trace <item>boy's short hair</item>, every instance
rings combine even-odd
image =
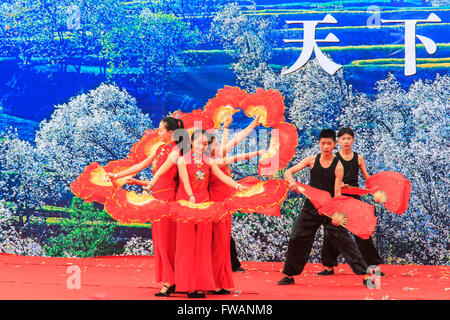
[[[340,137],[344,135],[344,134],[348,134],[354,138],[354,133],[352,129],[348,127],[343,127],[339,129],[337,136]]]
[[[319,142],[321,138],[331,138],[335,143],[336,141],[336,134],[334,130],[328,129],[324,129],[320,132],[319,137]]]

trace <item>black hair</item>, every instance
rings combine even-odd
[[[173,137],[179,150],[180,150],[181,154],[184,154],[190,150],[189,137],[188,131],[184,129],[184,124],[182,120],[180,119],[175,118],[171,117],[166,117],[161,120],[165,125],[167,131],[173,131]]]
[[[205,135],[208,139],[208,143],[209,145],[212,141],[212,138],[210,133],[204,129],[195,129],[191,136],[191,142],[193,142],[197,137],[201,135]]]
[[[171,117],[165,117],[160,121],[163,122],[164,122],[165,126],[168,131],[174,131],[178,129],[184,129],[184,124],[182,120],[180,119],[175,118]]]
[[[344,134],[348,134],[352,136],[353,137],[354,137],[354,133],[352,129],[348,127],[343,127],[339,129],[337,136],[340,137],[344,135]]]
[[[208,140],[209,138],[208,145],[208,146],[206,150],[205,149],[205,154],[209,157],[211,157],[212,151],[212,147],[214,139],[217,139],[217,136],[213,134],[208,132],[209,133]]]
[[[217,136],[213,134],[208,132],[209,136],[208,135],[209,141],[209,145],[213,143],[212,142],[215,140],[213,139],[217,139]]]
[[[334,130],[328,129],[324,129],[320,132],[319,137],[319,142],[321,138],[331,138],[335,143],[336,141],[336,134]]]

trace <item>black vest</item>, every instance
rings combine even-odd
[[[334,197],[335,178],[336,178],[335,174],[335,170],[339,160],[339,159],[335,156],[331,164],[328,168],[323,168],[320,163],[320,158],[321,154],[316,156],[313,168],[310,171],[310,186],[314,187],[321,190],[328,191]],[[311,202],[307,199],[304,204],[304,208],[309,209],[315,209]]]
[[[358,187],[359,166],[358,163],[358,155],[355,151],[352,159],[348,161],[344,160],[340,154],[336,153],[335,155],[341,162],[344,168],[344,170],[343,183],[347,184],[351,186]]]

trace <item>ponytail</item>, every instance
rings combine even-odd
[[[177,146],[183,156],[187,151],[188,153],[190,149],[189,136],[188,132],[184,129],[184,125],[183,120],[171,117],[166,117],[161,120],[161,122],[164,122],[165,126],[168,131],[173,131],[173,137]]]

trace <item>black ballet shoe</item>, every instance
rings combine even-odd
[[[323,276],[330,275],[334,275],[334,269],[330,270],[324,269],[324,270],[318,273],[317,275]]]
[[[231,293],[231,292],[225,289],[221,289],[218,291],[214,291],[216,290],[210,291],[209,292],[209,293],[217,295],[227,295]]]
[[[245,271],[242,267],[238,267],[234,269],[233,268],[232,272],[245,272]]]
[[[165,286],[163,287],[168,289],[164,292],[161,292],[155,293],[155,296],[162,297],[167,297],[171,295],[171,294],[175,292],[176,285],[172,285],[171,287],[166,287],[168,286],[164,285]]]

